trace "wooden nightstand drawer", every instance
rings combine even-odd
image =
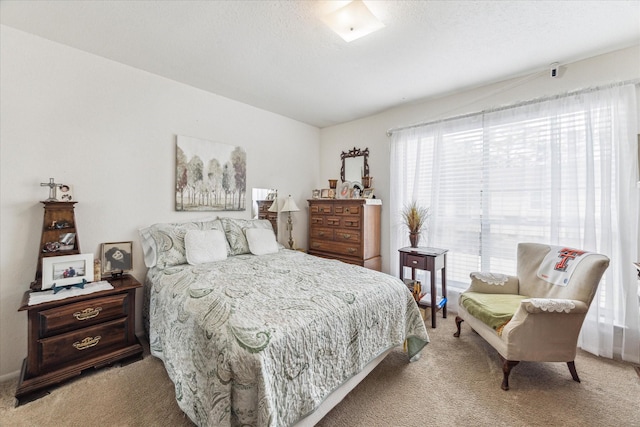
[[[82,359],[88,358],[127,344],[127,318],[123,318],[113,321],[85,328],[75,331],[39,340],[40,354],[40,369],[48,369],[67,364]]]
[[[334,236],[334,240],[338,242],[348,242],[359,243],[361,240],[361,234],[359,230],[338,229],[340,230],[335,230]]]
[[[404,260],[404,266],[416,268],[424,270],[427,269],[427,258],[423,256],[417,256],[409,254],[406,254]]]
[[[126,316],[128,307],[128,294],[118,294],[76,303],[69,304],[65,306],[42,311],[38,313],[40,329],[39,329],[41,338],[47,337],[59,333],[69,331],[85,327]]]

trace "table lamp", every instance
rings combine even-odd
[[[291,212],[295,212],[300,211],[295,202],[290,194],[286,200],[280,212],[288,212],[287,229],[289,232],[289,239],[288,244],[289,242],[290,249],[293,249],[293,244],[294,242],[292,236],[292,227],[293,229],[292,221]]]

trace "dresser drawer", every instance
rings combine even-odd
[[[343,217],[341,220],[341,224],[339,224],[343,227],[348,228],[360,229],[361,225],[361,222],[359,217],[353,217],[355,218],[347,217]]]
[[[404,257],[404,266],[409,267],[425,270],[427,269],[427,257],[411,255],[412,254],[406,254]]]
[[[334,230],[330,228],[312,227],[310,233],[312,238],[322,239],[327,240],[333,240],[334,238]]]
[[[334,240],[337,242],[344,242],[361,243],[361,233],[359,230],[345,229],[336,229],[334,235]]]
[[[127,346],[127,317],[96,325],[48,338],[39,339],[40,369],[44,370],[87,358],[92,357],[119,347]]]
[[[329,204],[316,203],[311,206],[310,207],[310,213],[315,214],[333,214],[334,212],[333,205]]]
[[[52,309],[42,311],[38,313],[40,338],[46,337],[56,334],[81,328],[114,319],[126,316],[128,307],[128,294],[118,294],[70,304]]]
[[[361,211],[361,206],[359,205],[338,205],[340,206],[335,206],[335,214],[348,215],[355,215],[359,216]]]
[[[361,257],[362,253],[360,245],[356,244],[344,243],[340,243],[322,240],[315,239],[311,239],[310,246],[310,251],[319,251],[355,257]]]

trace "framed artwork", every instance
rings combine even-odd
[[[319,189],[314,189],[312,193],[312,198],[315,199],[320,198],[321,193]]]
[[[335,192],[336,190],[332,188],[330,188],[328,192],[328,198],[332,198],[331,199],[335,198]]]
[[[322,189],[321,192],[321,198],[329,198],[329,189]]]
[[[42,290],[82,284],[93,281],[93,254],[78,254],[74,255],[67,255],[46,257],[42,259]]]
[[[362,197],[368,199],[373,198],[374,188],[365,188],[362,192]]]
[[[101,257],[102,275],[110,274],[112,276],[121,274],[125,271],[129,271],[133,269],[132,254],[132,241],[124,241],[126,242],[104,243],[101,246]]]
[[[69,202],[74,201],[73,196],[73,192],[72,187],[71,185],[63,184],[59,184],[56,189],[56,200],[62,202]]]
[[[176,151],[175,211],[246,211],[246,151],[241,147],[183,136],[177,136]]]

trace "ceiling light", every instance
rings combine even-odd
[[[378,20],[361,0],[353,0],[349,4],[326,15],[323,19],[326,24],[346,41],[349,42],[369,34],[384,27],[384,24]]]

